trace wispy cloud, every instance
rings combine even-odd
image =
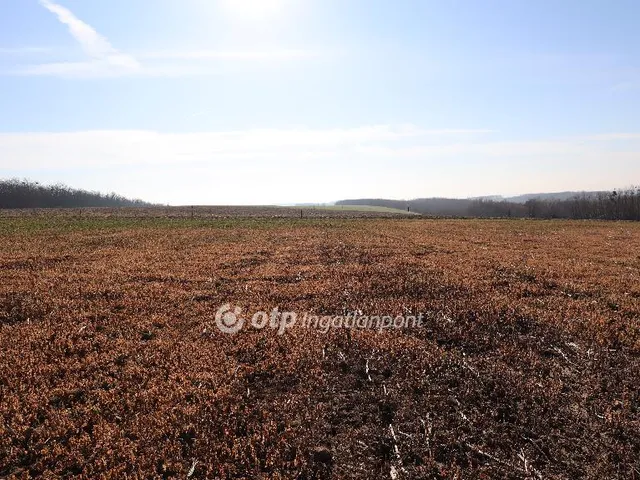
[[[319,55],[318,53],[305,50],[284,50],[265,50],[245,51],[223,50],[164,50],[138,53],[136,57],[148,59],[196,60],[285,60],[307,58]]]
[[[115,48],[110,44],[108,40],[96,32],[96,30],[76,17],[71,11],[49,0],[40,0],[40,4],[48,10],[56,15],[59,21],[67,26],[71,34],[81,46],[88,55],[96,59],[100,59],[112,54],[117,54]]]
[[[603,142],[621,140],[640,140],[640,133],[626,132],[628,133],[614,133],[596,134],[580,137],[581,140],[588,141]]]
[[[48,133],[0,133],[0,160],[0,168],[9,168],[19,159],[24,168],[42,168],[47,166],[66,167],[86,165],[87,159],[95,159],[98,165],[129,163],[179,163],[185,160],[198,161],[215,158],[229,158],[250,160],[316,158],[354,152],[363,147],[386,147],[392,152],[411,145],[436,145],[470,141],[493,131],[485,129],[425,129],[412,124],[372,125],[350,128],[321,129],[299,128],[275,129],[260,129],[183,133],[165,133],[142,130],[118,130]],[[132,148],[137,153],[132,156]]]
[[[27,75],[84,76],[111,76],[135,72],[141,69],[140,63],[132,56],[121,52],[114,48],[108,40],[97,32],[94,28],[81,20],[66,8],[49,0],[40,0],[41,5],[55,15],[60,22],[68,27],[69,32],[78,43],[90,60],[80,62],[65,62],[47,63],[28,66],[16,73]]]
[[[49,53],[53,51],[53,47],[21,46],[19,47],[0,47],[0,55],[21,55],[36,54]]]
[[[351,128],[321,129],[298,128],[286,129],[261,129],[183,133],[166,133],[143,130],[114,130],[52,133],[32,133],[0,134],[0,158],[6,159],[6,163],[0,163],[0,168],[8,168],[19,159],[24,168],[69,167],[86,165],[87,159],[94,159],[97,165],[141,163],[145,164],[214,161],[218,159],[232,159],[258,162],[276,159],[280,161],[318,158],[355,157],[374,159],[422,159],[430,161],[450,159],[458,156],[475,159],[498,158],[529,159],[536,157],[542,160],[570,157],[576,159],[621,154],[625,157],[640,158],[640,133],[611,133],[561,138],[513,141],[492,141],[491,129],[425,129],[412,124],[395,125],[374,125]],[[627,140],[635,142],[623,151],[613,147]]]
[[[27,66],[13,72],[14,74],[30,76],[51,76],[67,78],[96,78],[115,77],[142,72],[138,64],[133,62],[125,56],[123,57],[114,57],[104,60],[81,62],[65,62],[47,63]]]
[[[51,76],[67,78],[103,78],[125,76],[168,77],[210,75],[221,73],[221,63],[238,62],[251,62],[259,64],[281,62],[316,57],[321,53],[297,49],[248,50],[162,50],[128,53],[116,49],[106,37],[102,35],[93,27],[80,19],[65,7],[50,0],[39,0],[40,4],[55,16],[68,30],[88,58],[84,60],[46,62],[18,67],[9,73],[14,75],[35,76]],[[25,47],[11,48],[0,48],[0,54],[52,53],[49,47]]]

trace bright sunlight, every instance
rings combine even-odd
[[[285,8],[286,0],[220,0],[220,4],[223,11],[231,17],[245,21],[264,21],[272,18],[280,13]]]

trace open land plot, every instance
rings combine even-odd
[[[140,478],[640,478],[640,224],[600,222],[391,219],[147,219],[143,220],[31,216],[0,219],[0,478],[77,477]],[[289,328],[281,335],[268,326],[258,330],[247,323],[237,334],[224,334],[216,327],[215,314],[227,302],[247,312],[272,309],[320,315],[426,315],[424,325],[395,329]]]
[[[98,207],[74,208],[0,209],[0,218],[21,218],[26,216],[49,219],[54,218],[140,218],[173,219],[190,218],[207,220],[225,218],[393,218],[410,217],[418,214],[397,209],[371,206],[329,206],[323,207],[303,206],[299,207],[273,206],[188,206],[168,207],[157,206],[153,207]]]
[[[299,208],[315,210],[342,211],[346,212],[350,211],[357,212],[384,213],[388,213],[404,215],[419,215],[417,213],[390,207],[367,205],[351,205],[347,204],[345,205],[320,205],[304,206]]]

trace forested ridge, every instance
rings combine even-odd
[[[640,220],[640,186],[626,189],[607,192],[593,192],[576,194],[571,198],[556,199],[547,197],[532,198],[523,203],[504,200],[478,199],[425,198],[410,200],[369,199],[352,199],[335,202],[339,205],[371,205],[408,210],[425,215],[460,217],[503,217],[536,218],[593,219],[628,220]]]
[[[115,193],[106,194],[98,192],[72,188],[63,184],[47,185],[24,179],[5,179],[0,181],[0,208],[6,209],[23,208],[67,208],[90,207],[116,207],[151,206],[151,204],[138,199],[130,199]]]

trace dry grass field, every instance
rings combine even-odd
[[[419,479],[448,478],[640,479],[640,224],[616,222],[397,219],[389,218],[194,218],[160,218],[137,218],[31,214],[0,218],[0,478],[176,478]],[[423,326],[387,330],[291,328],[279,336],[274,330],[245,328],[231,336],[216,329],[215,312],[226,302],[248,311],[279,309],[323,315],[342,315],[356,311],[369,315],[425,314]]]
[[[195,219],[254,218],[307,218],[388,218],[411,217],[417,214],[391,208],[353,205],[355,206],[304,206],[300,207],[272,206],[197,206],[175,207],[138,207],[54,208],[6,209],[0,210],[0,218],[21,218],[26,216],[50,219],[55,218],[115,218],[119,219],[132,218],[147,218],[168,219],[191,218]]]

